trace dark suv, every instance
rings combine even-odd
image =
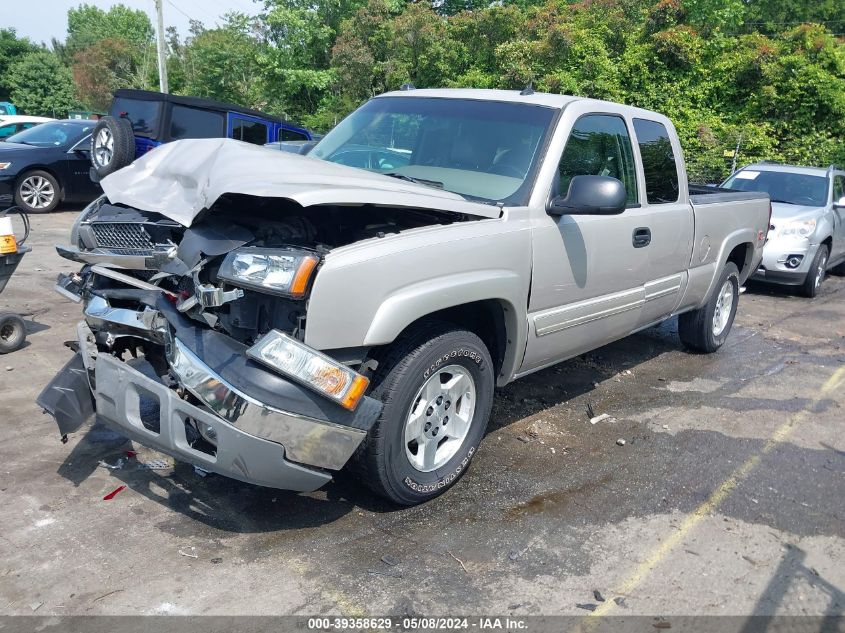
[[[308,130],[288,123],[279,118],[254,110],[231,104],[196,97],[180,96],[151,91],[124,89],[115,92],[109,115],[100,120],[92,135],[91,178],[97,180],[127,165],[156,146],[170,141],[193,138],[232,138],[260,145],[278,141],[306,141],[312,138]]]

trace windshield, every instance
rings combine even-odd
[[[113,101],[110,114],[115,117],[123,117],[129,119],[136,134],[147,136],[155,136],[162,102],[133,99],[122,97],[116,97]]]
[[[515,204],[526,204],[541,148],[555,114],[556,109],[526,104],[443,98],[383,97],[370,100],[335,127],[309,154],[322,159],[437,187],[477,200]]]
[[[723,187],[744,191],[758,191],[767,193],[772,201],[796,205],[815,206],[819,207],[827,205],[827,181],[826,177],[780,171],[758,171],[751,169],[743,169],[735,174],[723,183]]]
[[[26,144],[41,147],[68,147],[82,139],[85,135],[90,133],[96,122],[92,121],[86,125],[75,123],[58,121],[44,123],[17,133],[7,138],[6,142]]]

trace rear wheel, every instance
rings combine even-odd
[[[806,277],[801,287],[801,293],[805,296],[811,298],[815,297],[818,293],[825,276],[829,254],[829,250],[827,244],[822,244],[817,251]]]
[[[19,180],[15,189],[15,203],[29,213],[45,213],[54,210],[61,200],[61,191],[57,180],[52,174],[38,169],[24,174]]]
[[[702,308],[679,315],[679,335],[683,344],[691,350],[711,354],[720,348],[729,335],[738,305],[739,291],[739,271],[734,263],[728,262],[723,269],[715,287],[715,291]]]
[[[102,118],[96,125],[92,134],[91,149],[91,158],[92,164],[98,176],[102,178],[128,165],[135,159],[135,149],[134,132],[131,124],[128,119],[107,116]]]
[[[382,414],[356,453],[351,467],[368,486],[377,493],[399,504],[414,505],[436,497],[454,484],[465,472],[485,432],[492,404],[495,379],[490,354],[482,341],[473,333],[442,322],[432,322],[414,330],[393,345],[379,366],[371,395],[384,403]]]
[[[13,352],[22,347],[26,339],[26,328],[25,323],[21,317],[17,315],[8,313],[0,313],[0,354],[4,354]]]

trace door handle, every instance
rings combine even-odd
[[[634,248],[641,248],[649,245],[651,241],[651,232],[649,228],[645,227],[638,227],[633,232],[632,241]]]

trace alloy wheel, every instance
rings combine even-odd
[[[406,422],[404,436],[406,456],[413,467],[420,472],[430,472],[444,466],[459,450],[468,434],[475,410],[476,388],[473,378],[467,369],[459,365],[449,365],[438,370],[426,380],[414,398]]]
[[[724,282],[719,292],[716,302],[713,318],[712,329],[714,336],[719,337],[727,326],[729,321],[734,300],[734,286],[730,278]]]
[[[56,194],[53,184],[48,179],[41,176],[30,176],[23,181],[20,186],[20,197],[31,209],[44,209],[49,207],[52,203]]]

